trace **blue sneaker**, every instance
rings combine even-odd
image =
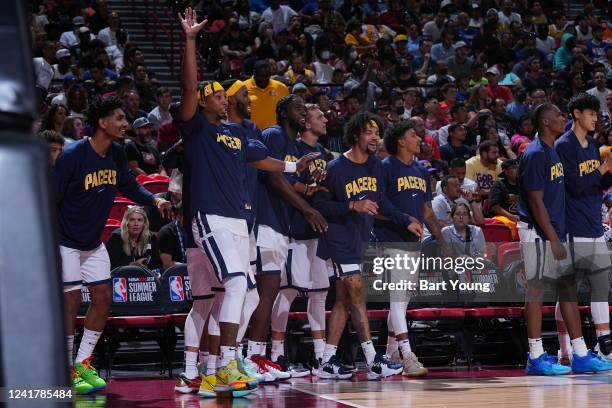
[[[558,364],[553,357],[550,356],[546,353],[535,359],[532,359],[529,354],[525,369],[526,375],[558,375],[569,374],[572,368]]]
[[[600,372],[605,371],[612,370],[612,364],[605,361],[598,355],[589,350],[586,356],[580,357],[574,353],[572,363],[572,371],[577,374],[581,373],[594,372]]]

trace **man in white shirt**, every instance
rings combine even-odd
[[[42,89],[47,90],[54,76],[54,70],[51,64],[55,55],[56,50],[55,43],[50,41],[46,41],[43,46],[42,51],[42,57],[33,58],[33,63],[36,80],[36,85]]]
[[[109,26],[105,28],[100,30],[96,38],[100,39],[104,43],[106,47],[118,45],[117,37],[117,33],[120,29],[120,21],[119,16],[117,12],[110,12],[108,20]]]
[[[172,94],[169,88],[165,87],[158,88],[156,93],[157,105],[148,115],[148,120],[153,126],[154,130],[158,130],[161,125],[166,122],[174,120],[169,110],[170,106],[172,102]]]
[[[79,40],[78,36],[77,31],[80,27],[85,25],[85,19],[81,16],[77,16],[72,19],[73,26],[73,30],[69,31],[63,32],[60,37],[60,42],[67,48],[69,48],[79,44]]]
[[[287,28],[292,17],[297,14],[291,7],[284,5],[280,5],[280,0],[270,0],[269,2],[270,6],[262,13],[262,17],[264,21],[267,21],[272,23],[275,33],[277,33],[281,30]]]
[[[54,74],[53,79],[58,80],[62,80],[68,75],[72,75],[71,69],[71,62],[72,64],[71,55],[68,49],[63,48],[56,51],[55,57],[58,63],[53,65]]]
[[[517,22],[522,24],[522,20],[521,16],[517,13],[512,12],[513,6],[513,0],[503,0],[502,4],[501,9],[498,13],[499,22],[509,27],[512,22]]]
[[[604,71],[597,71],[594,76],[595,84],[596,86],[588,90],[587,89],[587,93],[594,96],[598,98],[600,102],[600,112],[605,115],[609,115],[608,107],[606,99],[607,95],[612,92],[612,91],[606,87],[607,83],[606,77]]]

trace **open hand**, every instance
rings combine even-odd
[[[196,11],[189,6],[185,11],[184,15],[178,14],[179,19],[184,32],[187,38],[191,39],[195,39],[199,33],[207,23],[209,20],[205,20],[197,24],[197,18]]]

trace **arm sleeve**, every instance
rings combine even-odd
[[[137,183],[137,182],[128,166],[126,156],[122,149],[118,148],[115,155],[115,159],[117,163],[119,175],[118,186],[118,190],[126,197],[142,205],[149,205],[153,206],[155,198],[153,194]]]
[[[602,177],[601,173],[597,170],[587,174],[580,176],[578,169],[578,164],[575,158],[575,154],[572,147],[569,143],[560,143],[556,145],[556,150],[561,160],[563,166],[563,170],[566,189],[573,195],[580,195],[586,190],[594,186],[599,187]]]

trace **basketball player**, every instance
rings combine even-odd
[[[322,363],[317,373],[318,377],[343,379],[350,378],[354,373],[341,365],[336,356],[337,347],[345,327],[349,311],[363,350],[368,367],[367,379],[375,379],[402,373],[403,365],[393,363],[384,356],[376,353],[371,337],[361,277],[362,251],[363,244],[370,240],[374,219],[379,212],[399,225],[410,226],[412,232],[419,236],[418,224],[412,222],[407,214],[399,213],[387,200],[384,194],[384,185],[382,164],[375,156],[380,139],[379,132],[382,127],[382,123],[379,117],[366,112],[354,115],[345,127],[345,144],[352,146],[348,151],[328,164],[326,180],[321,184],[325,189],[314,197],[315,208],[319,208],[329,222],[329,230],[321,236],[319,241],[318,256],[332,259],[336,281],[336,299],[330,318],[328,335]]]
[[[258,190],[257,220],[258,226],[257,237],[258,257],[257,284],[260,300],[251,320],[250,338],[248,344],[247,356],[260,366],[268,370],[277,370],[282,367],[265,359],[267,338],[270,325],[270,317],[273,304],[279,291],[281,271],[285,269],[290,233],[290,217],[294,209],[299,211],[316,232],[327,230],[326,220],[301,197],[287,194],[286,184],[278,179],[283,176],[294,189],[298,181],[297,175],[266,172],[262,178],[266,184]],[[271,157],[281,160],[296,162],[300,156],[296,143],[299,132],[305,130],[306,112],[303,99],[294,94],[281,98],[276,107],[277,125],[263,130],[262,140],[269,149]],[[291,365],[286,367],[295,375],[302,375],[302,371]]]
[[[199,249],[205,251],[212,264],[217,279],[223,287],[225,293],[219,312],[220,342],[220,357],[215,375],[213,392],[245,395],[253,391],[250,387],[256,380],[241,373],[238,369],[236,359],[236,342],[241,313],[247,288],[247,275],[249,268],[249,238],[247,221],[250,217],[251,204],[246,187],[246,140],[240,135],[235,135],[221,121],[226,118],[227,101],[224,89],[218,82],[209,82],[198,88],[197,81],[196,50],[196,37],[207,21],[198,23],[195,11],[188,7],[184,15],[179,17],[186,38],[182,72],[182,90],[180,111],[181,127],[186,163],[192,176],[190,182],[190,212],[193,217],[192,226],[194,238]]]
[[[441,247],[445,247],[446,243],[440,232],[440,227],[431,206],[432,197],[430,176],[428,171],[414,160],[420,149],[420,137],[416,134],[412,122],[399,122],[388,130],[384,139],[385,147],[390,156],[382,161],[384,171],[386,194],[393,205],[402,212],[413,215],[419,226],[417,232],[422,233],[420,225],[425,222],[429,230]],[[389,335],[386,354],[396,362],[400,362],[398,348],[403,357],[404,375],[413,376],[424,376],[428,372],[418,360],[410,346],[406,321],[406,310],[409,300],[408,291],[394,291],[390,293],[391,300],[388,321]],[[403,226],[394,224],[388,220],[375,219],[375,234],[378,241],[388,243],[385,249],[385,255],[392,258],[398,255],[407,255],[414,258],[420,258],[420,252],[416,246],[401,245],[395,249],[391,243],[410,243],[414,245],[420,241],[421,235],[412,233]],[[391,275],[393,281],[408,280],[418,282],[418,270],[392,270]]]
[[[171,204],[164,200],[155,198],[150,192],[138,185],[129,169],[124,151],[115,141],[122,137],[129,125],[122,109],[122,102],[115,97],[96,101],[90,106],[87,116],[88,121],[95,129],[93,136],[71,144],[59,156],[54,167],[57,199],[57,211],[60,236],[60,251],[66,307],[66,321],[69,364],[72,368],[72,362],[75,320],[82,299],[80,290],[83,284],[89,287],[92,301],[86,316],[84,332],[72,371],[72,385],[78,394],[85,394],[106,388],[106,384],[91,365],[91,356],[104,328],[108,314],[111,300],[110,273],[110,261],[105,247],[100,240],[105,223],[110,213],[117,191],[140,204],[157,206],[160,212],[170,214]]]
[[[519,210],[520,220],[518,228],[527,279],[525,314],[529,347],[529,353],[525,372],[530,375],[554,375],[567,374],[572,370],[576,372],[599,371],[606,364],[588,352],[582,334],[580,318],[576,302],[570,300],[576,295],[572,276],[562,275],[560,262],[567,257],[565,242],[565,197],[563,165],[553,147],[556,138],[564,132],[565,121],[559,109],[550,103],[545,103],[537,107],[534,112],[534,123],[538,130],[539,135],[527,148],[521,157],[519,168],[521,182],[519,194]],[[568,299],[560,302],[560,309],[567,327],[575,353],[572,368],[558,364],[556,358],[552,358],[544,352],[541,337],[543,278],[550,278],[557,281],[561,300]]]
[[[601,207],[602,198],[601,189],[602,177],[612,170],[612,155],[608,154],[605,161],[601,163],[597,143],[587,133],[595,130],[599,108],[599,100],[594,96],[583,93],[572,98],[568,107],[573,120],[572,128],[558,139],[555,144],[555,149],[559,156],[563,165],[565,181],[566,219],[566,226],[572,257],[568,257],[568,262],[573,264],[574,269],[586,270],[591,289],[591,312],[597,335],[599,356],[612,363],[612,339],[610,335],[608,300],[610,286],[608,276],[612,263],[603,233]],[[558,326],[560,347],[560,361],[567,363],[572,356],[570,342],[560,312],[558,302],[555,314]]]
[[[281,289],[275,301],[272,312],[272,344],[271,359],[286,369],[291,366],[284,354],[284,339],[290,308],[299,291],[308,293],[307,315],[313,338],[315,359],[312,365],[312,370],[318,370],[325,346],[325,301],[329,287],[328,267],[326,261],[317,256],[318,235],[308,224],[300,213],[294,212],[291,221],[291,233],[292,241],[289,245],[288,260],[281,277]],[[318,184],[324,179],[327,162],[333,158],[318,142],[319,138],[325,135],[327,119],[318,106],[313,104],[306,104],[307,112],[305,130],[301,132],[296,143],[300,157],[315,153],[321,155],[312,162],[306,171],[300,172],[298,180],[294,188],[308,200],[321,188]],[[305,376],[310,372],[302,370],[293,370],[292,377]]]

